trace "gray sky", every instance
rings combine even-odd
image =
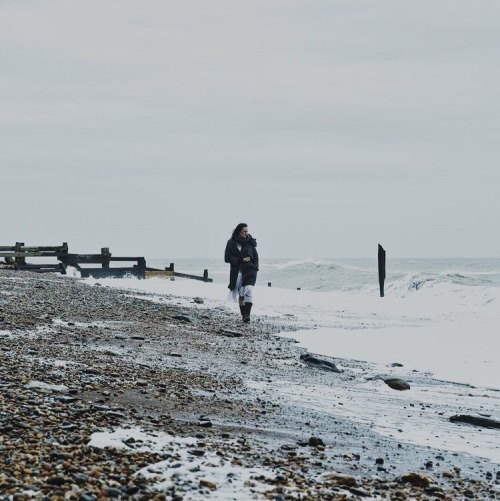
[[[0,245],[12,245],[17,241],[47,246],[67,241],[72,252],[97,252],[105,245],[116,255],[144,255],[152,257],[220,257],[232,228],[241,221],[247,222],[263,257],[376,257],[377,243],[382,243],[390,255],[405,257],[500,256],[499,136],[500,96],[500,4],[497,0],[387,1],[365,0],[150,1],[20,2],[0,0],[0,193],[3,217],[0,227]]]

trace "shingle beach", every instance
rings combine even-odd
[[[325,413],[322,409],[299,406],[294,400],[272,392],[270,384],[326,384],[348,390],[364,368],[361,362],[341,361],[344,371],[322,370],[300,359],[304,352],[289,338],[277,336],[280,331],[295,329],[294,323],[256,315],[251,324],[244,326],[236,314],[227,308],[205,308],[201,297],[180,301],[168,296],[164,305],[141,294],[50,274],[40,275],[2,270],[0,274],[0,499],[21,501],[31,499],[90,501],[100,499],[162,500],[221,499],[329,500],[334,499],[495,499],[500,497],[500,466],[478,457],[406,444],[403,437],[388,438],[340,414]]]

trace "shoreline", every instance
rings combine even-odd
[[[324,372],[299,362],[303,351],[293,340],[275,334],[294,328],[292,320],[285,322],[257,315],[249,327],[242,325],[236,314],[221,307],[211,310],[180,299],[178,305],[152,303],[145,293],[89,285],[73,278],[0,271],[0,335],[2,419],[0,485],[6,499],[42,499],[54,495],[60,498],[90,500],[100,496],[121,499],[277,499],[406,498],[433,499],[492,498],[499,495],[499,465],[478,457],[405,443],[400,437],[384,437],[368,423],[353,422],[348,416],[298,404],[293,395],[277,391],[277,387],[338,387],[348,396],[357,375],[366,370],[366,363],[341,360],[343,373]],[[102,445],[129,426],[136,430],[119,439],[125,449],[103,448],[93,442],[98,432]],[[231,337],[222,330],[242,333],[241,337]],[[161,493],[154,487],[163,481]]]

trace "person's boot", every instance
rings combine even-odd
[[[250,315],[252,307],[252,303],[247,302],[246,304],[245,302],[245,311],[243,319],[244,322],[250,322]]]
[[[245,306],[245,301],[243,297],[243,299],[239,298],[239,306],[241,314],[243,319],[245,318],[246,309]]]

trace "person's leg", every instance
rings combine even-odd
[[[238,301],[242,318],[244,318],[245,314],[245,289],[243,285],[242,284],[242,276],[241,272],[239,272],[237,280],[236,289],[238,292]]]
[[[253,303],[253,286],[249,285],[244,288],[244,297],[245,299],[244,310],[243,318],[244,322],[250,322],[250,316]]]
[[[245,297],[243,296],[239,296],[238,302],[239,302],[240,313],[241,313],[243,319],[245,316]]]

